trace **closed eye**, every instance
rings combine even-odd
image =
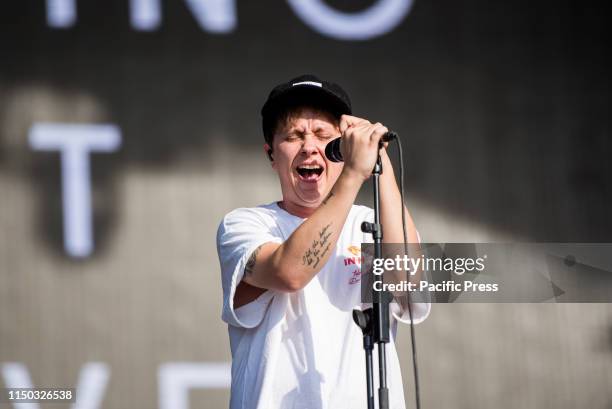
[[[329,140],[335,138],[336,136],[335,134],[331,132],[326,131],[324,132],[319,132],[317,133],[317,137],[321,140]]]
[[[288,134],[285,139],[285,140],[289,141],[293,141],[298,140],[302,137],[300,135],[293,133],[292,134]]]

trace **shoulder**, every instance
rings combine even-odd
[[[234,209],[225,215],[222,219],[219,225],[218,232],[223,232],[237,228],[254,227],[271,227],[275,225],[277,220],[279,217],[278,207],[274,202],[272,203],[255,207],[248,207]]]

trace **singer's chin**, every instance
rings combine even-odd
[[[321,195],[321,188],[320,183],[316,181],[314,182],[305,182],[299,181],[298,186],[299,190],[305,195],[314,199],[318,199]]]
[[[300,183],[298,187],[298,195],[304,204],[308,207],[316,206],[320,203],[324,196],[323,195],[320,188],[317,183]]]

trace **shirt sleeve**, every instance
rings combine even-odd
[[[217,233],[217,250],[221,268],[223,295],[222,320],[231,325],[246,328],[253,328],[260,324],[274,296],[274,291],[268,290],[253,301],[236,309],[233,302],[236,289],[243,277],[246,264],[253,251],[260,246],[270,242],[279,243],[283,242],[278,231],[268,225],[255,209],[238,209],[225,216],[219,226]]]
[[[411,302],[412,310],[412,317],[415,324],[422,322],[427,318],[430,312],[431,308],[431,302]],[[390,310],[393,318],[400,322],[407,324],[410,324],[410,312],[407,307],[403,312],[401,306],[396,302],[390,303]]]

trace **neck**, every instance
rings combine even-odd
[[[313,207],[309,207],[303,206],[285,200],[278,202],[279,207],[280,207],[287,212],[292,215],[302,218],[307,218],[311,216],[318,208],[319,204]]]

